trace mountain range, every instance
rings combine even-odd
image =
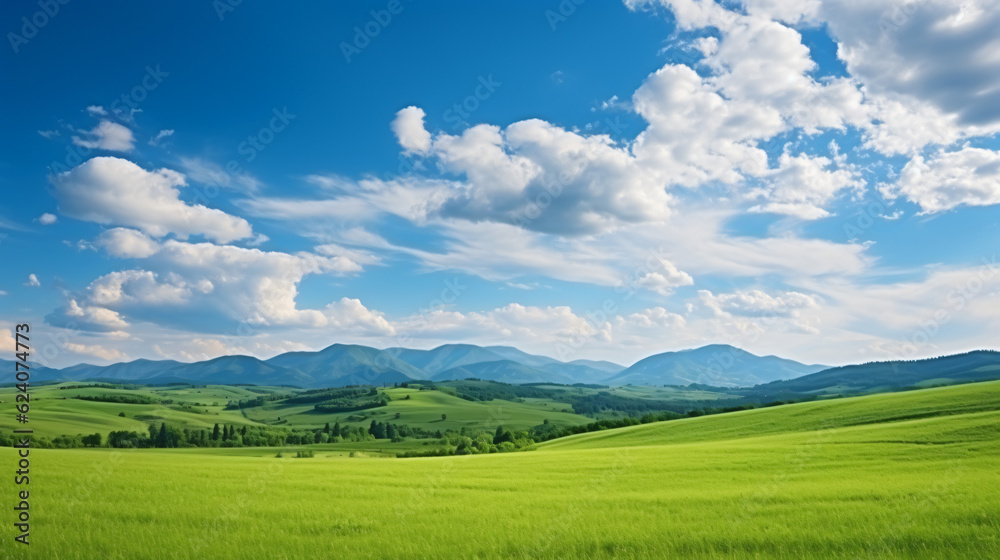
[[[714,345],[692,350],[664,353],[649,357],[628,368],[608,361],[578,360],[565,362],[546,356],[531,354],[509,346],[480,346],[469,344],[447,344],[428,350],[393,347],[382,350],[360,345],[335,344],[318,351],[287,352],[264,360],[248,356],[224,356],[200,362],[184,363],[172,360],[138,360],[104,366],[80,364],[61,369],[35,368],[32,378],[37,381],[54,380],[81,380],[130,381],[146,383],[188,382],[229,384],[288,385],[313,388],[365,384],[380,385],[419,380],[445,381],[472,377],[515,384],[527,383],[684,385],[698,383],[730,387],[746,387],[769,381],[791,378],[821,370],[825,366],[812,366],[771,356],[759,357],[731,346]]]
[[[143,359],[104,366],[81,364],[61,369],[32,368],[33,381],[86,380],[150,383],[187,382],[225,384],[288,385],[311,388],[369,384],[382,385],[419,380],[441,381],[474,378],[514,384],[537,383],[628,385],[708,385],[727,388],[749,388],[770,395],[817,392],[861,391],[884,387],[895,388],[921,383],[937,378],[961,381],[1000,377],[1000,353],[988,351],[921,361],[882,362],[830,368],[820,364],[805,364],[775,356],[759,356],[732,346],[719,344],[652,355],[628,367],[605,361],[578,360],[567,362],[525,352],[509,346],[480,346],[469,344],[449,344],[428,350],[401,348],[378,349],[359,345],[335,344],[321,350],[283,353],[266,360],[248,356],[224,356],[196,363]],[[13,363],[0,360],[0,366],[12,371]]]

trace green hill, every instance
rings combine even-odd
[[[577,435],[541,443],[540,447],[546,449],[565,449],[636,446],[727,440],[887,423],[936,417],[985,413],[996,414],[1000,409],[1000,381],[867,396],[800,403],[656,423]],[[1000,422],[996,428],[1000,436]]]
[[[887,391],[922,385],[947,384],[1000,379],[1000,352],[985,350],[921,360],[877,362],[832,368],[794,379],[773,382],[755,387],[746,394],[765,400],[779,398],[789,395],[812,394],[844,394]]]

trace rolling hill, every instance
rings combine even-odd
[[[778,398],[782,395],[811,394],[843,394],[888,391],[915,386],[1000,379],[1000,352],[984,350],[961,354],[921,360],[876,362],[832,368],[793,379],[773,382],[754,387],[749,393],[756,396]]]
[[[314,444],[315,458],[297,459],[289,448],[114,449],[33,449],[44,469],[46,483],[63,491],[32,493],[32,511],[46,511],[46,522],[65,529],[44,534],[33,544],[44,558],[91,558],[94,550],[115,550],[120,558],[158,558],[162,550],[195,551],[184,558],[273,558],[275,541],[293,557],[326,557],[333,549],[353,558],[993,558],[1000,547],[1000,383],[993,382],[807,403],[663,422],[577,435],[540,444],[536,451],[411,459],[380,458],[409,442]],[[241,519],[207,531],[208,538],[192,541],[191,527],[214,527],[224,503]],[[435,414],[436,404],[412,400],[402,414]],[[103,475],[95,492],[94,466],[113,465],[113,475]],[[345,456],[359,444],[378,453]],[[15,461],[16,449],[0,448],[4,461]]]

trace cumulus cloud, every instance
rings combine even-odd
[[[76,299],[71,297],[62,308],[58,309],[45,318],[48,323],[58,327],[91,331],[117,331],[129,327],[129,323],[124,320],[117,312],[106,308],[86,303],[82,305]]]
[[[794,291],[773,295],[760,290],[743,290],[725,294],[714,295],[711,291],[701,289],[698,293],[702,303],[718,315],[725,316],[733,315],[751,317],[775,316],[788,317],[797,315],[801,310],[818,307],[818,301],[816,297]]]
[[[399,143],[407,152],[418,153],[425,153],[431,147],[431,135],[426,129],[424,123],[425,112],[418,107],[410,106],[398,111],[391,124],[391,128]]]
[[[636,279],[636,284],[646,289],[654,291],[663,295],[670,295],[676,287],[693,285],[694,281],[690,275],[680,270],[671,262],[665,259],[656,259],[651,268]]]
[[[107,307],[121,306],[130,303],[140,303],[147,306],[180,305],[188,303],[194,291],[207,294],[213,291],[214,287],[210,281],[202,279],[192,286],[175,275],[168,275],[166,282],[159,282],[155,273],[143,270],[127,270],[109,273],[92,282],[87,289],[88,301],[96,305]]]
[[[779,159],[777,168],[770,171],[764,175],[765,186],[751,192],[751,196],[764,198],[767,202],[750,208],[750,212],[767,212],[791,215],[807,220],[829,216],[829,212],[823,207],[841,191],[848,188],[859,189],[865,185],[854,169],[837,165],[829,158],[802,154],[794,157],[785,152]]]
[[[895,198],[901,196],[919,205],[924,213],[933,213],[948,210],[962,205],[977,206],[1000,204],[1000,152],[977,148],[966,147],[954,152],[940,152],[926,159],[917,155],[904,166],[896,183],[883,186],[881,190],[886,196]]]
[[[159,246],[156,241],[139,231],[132,229],[119,227],[104,231],[95,241],[95,245],[102,247],[112,256],[123,258],[146,258],[158,252]]]
[[[57,222],[57,218],[54,214],[48,213],[44,213],[38,218],[38,222],[43,225],[51,225]]]
[[[251,226],[246,220],[199,204],[188,204],[180,200],[180,191],[176,188],[186,185],[185,175],[168,169],[147,171],[130,161],[113,157],[97,157],[89,160],[70,170],[51,177],[61,213],[74,218],[109,225],[120,225],[134,227],[153,237],[162,237],[171,232],[181,238],[201,234],[209,239],[223,243],[252,236]]]
[[[40,287],[41,283],[35,274],[29,274],[27,280],[24,285],[30,287]]]
[[[72,295],[66,305],[48,318],[52,324],[62,326],[72,322],[94,330],[117,330],[133,321],[148,321],[187,328],[194,322],[205,332],[230,332],[241,324],[260,328],[277,326],[309,328],[353,329],[360,333],[392,333],[392,328],[379,313],[367,310],[356,299],[342,298],[321,309],[302,309],[297,306],[298,284],[309,274],[352,274],[361,271],[361,265],[344,256],[324,256],[308,253],[291,254],[207,243],[195,244],[171,240],[158,244],[134,230],[118,228],[97,241],[117,256],[139,256],[157,249],[146,257],[144,268],[112,272],[97,278],[80,293]]]
[[[1000,58],[986,54],[1000,49],[1000,40],[994,31],[1000,26],[1000,4],[987,0],[956,2],[945,0],[925,0],[914,5],[885,0],[862,2],[836,0],[823,3],[821,13],[840,44],[838,54],[846,63],[850,71],[874,94],[926,101],[947,115],[956,115],[956,125],[1000,126]]]
[[[81,135],[72,137],[73,144],[90,149],[98,149],[110,151],[131,152],[134,148],[134,135],[130,129],[122,125],[103,119],[96,127],[88,131],[78,131]]]

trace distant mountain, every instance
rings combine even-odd
[[[606,379],[605,383],[612,385],[688,385],[694,383],[724,387],[748,387],[776,380],[789,379],[816,372],[828,368],[821,365],[806,365],[795,361],[773,356],[762,357],[728,345],[710,345],[701,348],[657,354],[643,359],[621,372]]]
[[[234,355],[236,356],[224,356],[193,364],[181,364],[162,373],[162,375],[194,382],[227,384],[242,383],[262,385],[303,385],[309,382],[310,378],[298,371],[273,365],[250,356]],[[108,378],[105,374],[100,378]]]
[[[431,378],[435,381],[458,380],[470,378],[476,378],[514,384],[552,382],[567,384],[571,384],[577,381],[570,378],[560,376],[551,372],[509,360],[494,361],[469,364],[440,372]]]
[[[428,350],[421,350],[401,348],[387,348],[385,352],[431,375],[450,369],[470,364],[503,360],[507,358],[491,350],[491,349],[469,344],[447,344]]]
[[[1000,352],[985,350],[922,360],[876,362],[831,368],[793,379],[769,383],[752,388],[752,394],[764,397],[777,397],[788,394],[833,394],[886,391],[909,387],[1000,379]]]
[[[624,367],[608,362],[582,360],[566,363],[544,356],[529,354],[513,347],[501,346],[482,347],[469,344],[448,344],[429,350],[418,350],[402,348],[387,348],[386,352],[424,371],[428,378],[439,381],[475,377],[499,381],[503,378],[515,380],[523,378],[527,381],[504,381],[512,383],[545,382],[568,383],[593,383],[601,381],[610,374],[620,372]],[[508,365],[516,364],[524,367],[512,369],[508,372],[498,371],[495,365],[498,361]],[[495,364],[490,366],[468,367],[478,364]],[[473,374],[477,370],[481,375]]]
[[[612,375],[617,374],[625,370],[626,367],[619,364],[608,361],[599,361],[581,359],[568,362],[569,365],[584,366]]]
[[[30,376],[29,381],[37,381],[50,380],[58,377],[59,370],[41,366],[29,361],[28,363]],[[6,379],[3,383],[17,383],[15,372],[18,371],[15,361],[0,359],[0,370],[2,370]]]
[[[609,371],[607,367],[596,367],[586,364],[575,362],[565,363],[557,362],[537,368],[551,375],[549,381],[565,383],[586,383],[591,384],[598,383],[602,383],[611,375],[619,373],[625,369],[622,365]],[[569,381],[556,381],[561,378]]]
[[[429,350],[394,348],[383,350],[357,345],[335,344],[318,351],[288,352],[266,360],[243,356],[225,356],[201,362],[185,363],[169,360],[140,360],[103,366],[81,364],[60,370],[36,370],[32,375],[35,380],[75,380],[98,379],[108,381],[159,383],[185,381],[206,384],[252,383],[262,385],[293,385],[311,388],[366,384],[385,385],[423,379],[458,380],[471,377],[513,383],[577,383],[683,385],[698,383],[729,387],[754,385],[774,380],[791,378],[825,369],[821,366],[809,366],[771,356],[760,357],[732,347],[720,345],[651,356],[628,368],[609,362],[582,360],[563,362],[549,357],[531,354],[509,346],[484,347],[468,344],[448,344]]]
[[[78,379],[101,378],[107,380],[127,380],[131,381],[149,379],[163,376],[166,372],[179,366],[188,365],[181,362],[170,360],[158,360],[139,359],[131,362],[117,363],[107,366],[100,366],[88,364],[80,364],[59,370],[50,370],[45,379]]]
[[[540,367],[552,364],[563,363],[558,360],[545,356],[529,354],[513,347],[507,346],[488,346],[487,349],[501,356],[505,359],[533,367]]]
[[[317,352],[291,352],[279,355],[267,360],[268,364],[301,372],[310,378],[309,386],[320,387],[365,384],[388,384],[426,378],[425,373],[420,369],[395,357],[389,352],[359,345],[335,344]]]

